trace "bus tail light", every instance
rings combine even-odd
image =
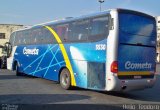
[[[117,61],[113,61],[111,65],[111,72],[116,73],[118,73],[118,62]]]

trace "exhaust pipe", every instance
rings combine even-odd
[[[126,86],[123,86],[121,87],[123,91],[124,90],[128,87]]]

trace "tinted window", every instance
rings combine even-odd
[[[53,35],[48,29],[44,28],[41,29],[42,33],[41,38],[43,44],[51,44],[56,43],[56,41]]]
[[[44,37],[43,39],[44,36],[41,28],[35,28],[37,29],[32,29],[30,33],[30,38],[32,39],[31,43],[32,42],[31,44],[42,44],[43,42]]]
[[[31,44],[51,44],[55,43],[53,36],[49,30],[43,27],[40,28],[32,29],[30,33],[30,39],[32,39],[31,42]]]
[[[15,32],[11,34],[9,42],[10,42],[10,44],[14,46],[15,33]]]
[[[17,32],[16,32],[14,45],[18,45],[22,44],[23,40],[22,37],[23,39],[22,34],[22,33],[23,32],[19,31]]]
[[[126,13],[120,13],[119,18],[120,21],[119,22],[120,30],[127,33],[140,35],[145,36],[154,36],[156,33],[156,23],[154,19],[150,17],[147,17],[139,15],[132,14]]]
[[[68,39],[69,25],[70,24],[61,24],[56,26],[55,25],[55,29],[60,38],[61,38],[62,42],[65,42],[70,41]]]
[[[104,16],[102,17],[97,17],[92,19],[91,22],[90,31],[89,40],[98,41],[96,40],[101,40],[107,37],[109,30],[109,17],[108,16]]]
[[[72,23],[71,25],[72,25],[71,29],[69,33],[70,33],[69,36],[69,41],[73,41],[77,42],[86,41],[88,40],[88,30],[89,20],[83,20],[81,21],[77,21]]]
[[[36,29],[31,29],[17,32],[15,38],[16,39],[14,45],[28,45],[43,44],[51,44],[55,43],[55,41],[52,34],[45,28],[34,28]]]
[[[19,45],[26,45],[30,43],[30,39],[28,37],[28,32],[26,30],[24,31],[19,32],[22,34],[19,36],[19,38],[21,42],[20,41]]]
[[[16,32],[14,45],[26,45],[30,43],[30,40],[28,35],[28,33],[29,35],[28,30],[22,30],[24,31],[20,31]]]
[[[38,39],[39,29],[31,29],[26,32],[26,37],[27,35],[29,40],[30,39],[29,45],[30,44],[38,44]]]

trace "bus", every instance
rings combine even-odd
[[[156,21],[154,17],[150,15],[141,12],[125,9],[112,9],[110,10],[96,13],[73,18],[68,18],[49,22],[32,26],[32,27],[19,30],[12,33],[10,39],[8,49],[7,68],[11,70],[15,70],[18,76],[25,74],[50,80],[59,82],[63,89],[70,89],[73,87],[77,87],[101,91],[125,91],[138,90],[147,88],[151,88],[155,84],[156,78],[155,74],[156,66]]]

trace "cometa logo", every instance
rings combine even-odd
[[[151,69],[152,65],[152,64],[147,62],[145,63],[133,63],[129,61],[128,60],[125,64],[125,69],[133,69],[131,70],[138,69]]]
[[[24,46],[23,53],[23,54],[28,55],[38,55],[39,53],[39,49],[33,48],[35,49],[28,49],[25,47]]]

